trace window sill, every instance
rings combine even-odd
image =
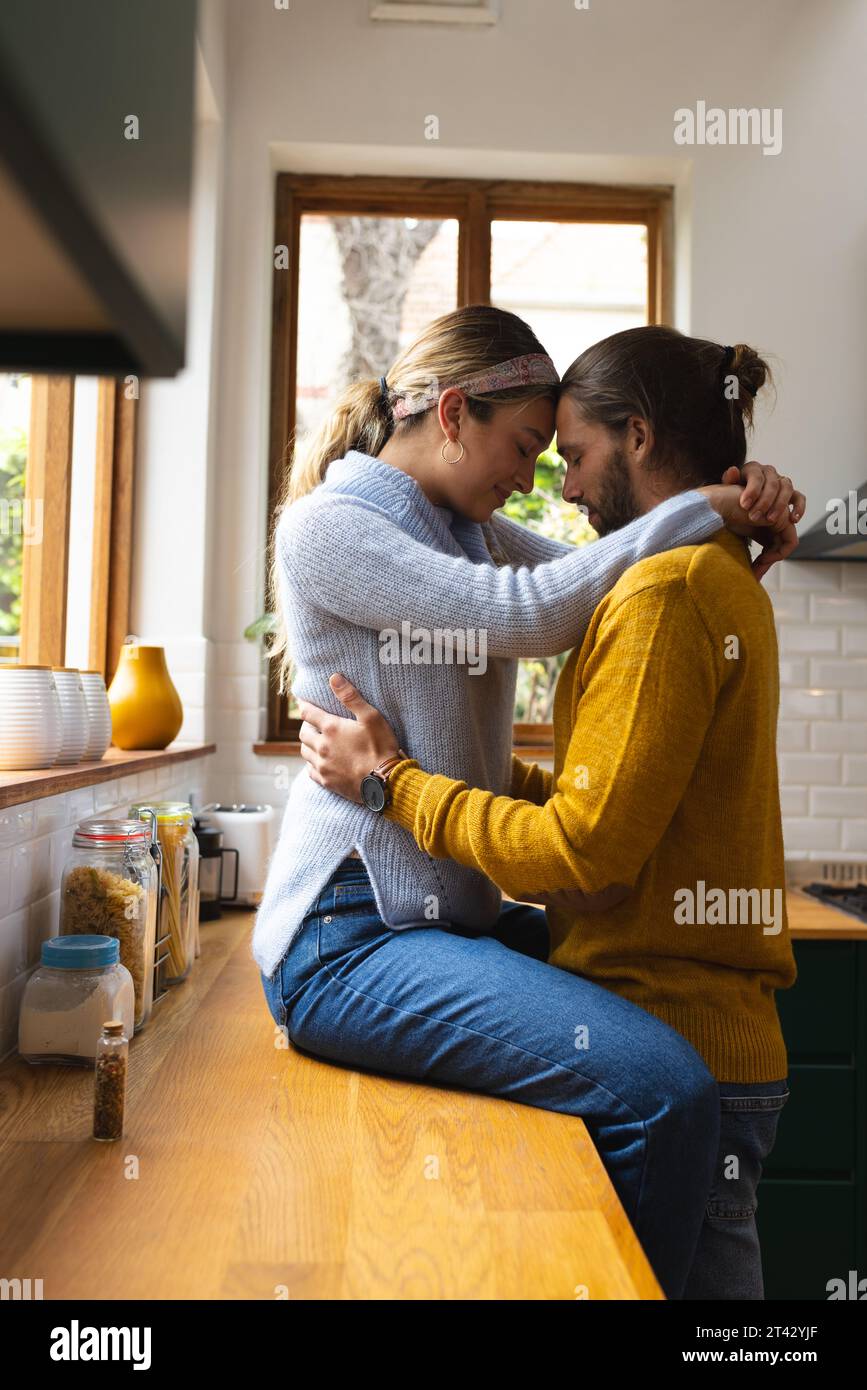
[[[27,771],[0,772],[0,808],[43,798],[79,788],[105,782],[198,758],[216,752],[216,743],[190,744],[175,743],[162,750],[123,750],[111,745],[101,760]]]
[[[255,755],[264,756],[300,757],[301,744],[296,741],[283,741],[276,740],[253,743],[253,751]],[[553,743],[547,744],[542,743],[537,745],[514,744],[513,749],[514,755],[523,760],[552,760],[554,755]]]

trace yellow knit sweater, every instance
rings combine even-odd
[[[743,542],[725,530],[704,545],[683,547],[648,558],[630,569],[597,608],[582,645],[571,654],[560,678],[554,704],[555,772],[514,761],[512,797],[499,796],[423,770],[407,759],[391,775],[392,803],[385,814],[411,831],[424,851],[480,869],[517,900],[567,889],[593,895],[615,882],[632,890],[622,903],[604,912],[548,908],[553,964],[580,974],[642,1006],[687,1037],[719,1081],[755,1083],[786,1078],[787,1059],[774,992],[797,978],[785,909],[785,879],[775,745],[778,698],[778,658],[771,603],[753,576]]]

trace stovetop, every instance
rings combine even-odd
[[[854,916],[863,922],[867,922],[867,884],[861,882],[839,886],[835,886],[824,883],[814,882],[803,886],[803,891],[815,897],[827,905],[837,908]]]

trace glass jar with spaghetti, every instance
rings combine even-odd
[[[151,810],[156,818],[158,840],[162,858],[160,907],[158,937],[167,940],[168,958],[165,963],[165,984],[175,984],[186,978],[194,961],[198,923],[198,847],[193,828],[193,813],[189,803],[169,801],[148,801],[130,806],[130,815],[140,817]]]

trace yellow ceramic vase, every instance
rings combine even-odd
[[[183,716],[181,700],[168,672],[163,647],[124,643],[121,648],[117,669],[108,691],[112,722],[112,742],[123,750],[163,749],[176,737],[181,727]]]

